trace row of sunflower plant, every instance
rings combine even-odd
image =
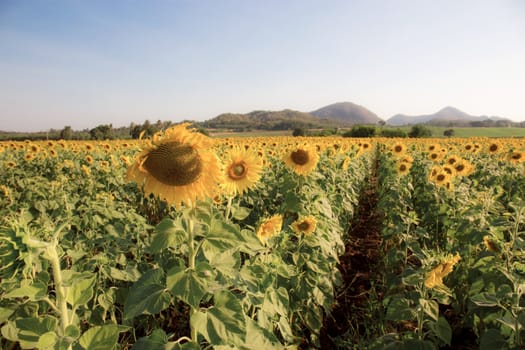
[[[525,227],[525,190],[523,141],[517,140],[502,141],[453,139],[446,142],[406,143],[398,142],[385,145],[380,164],[381,185],[380,206],[384,214],[383,247],[385,254],[385,319],[391,332],[376,340],[379,347],[388,344],[393,348],[418,348],[433,349],[445,346],[461,345],[484,349],[517,349],[523,347],[525,319],[523,293],[525,278],[522,252]]]
[[[5,170],[0,176],[0,319],[2,348],[73,349],[132,348],[136,349],[269,348],[318,347],[323,315],[329,313],[334,301],[334,290],[340,281],[336,263],[344,248],[343,239],[369,169],[371,143],[356,140],[299,138],[223,139],[218,142],[188,129],[188,125],[182,124],[155,135],[152,140],[104,142],[5,142],[0,145],[0,161]]]

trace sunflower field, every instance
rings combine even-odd
[[[354,349],[448,349],[460,344],[467,349],[519,349],[525,346],[525,141],[521,139],[366,139],[331,137],[272,137],[211,139],[182,123],[145,140],[0,142],[0,344],[2,349],[302,349],[329,348]],[[371,288],[364,291],[366,316],[373,317],[367,330],[351,329],[327,341],[326,321],[341,304],[340,295],[351,288],[352,280],[340,273],[340,261],[347,251],[350,227],[357,218],[364,190],[373,190],[378,199],[375,210],[380,214],[377,268]]]

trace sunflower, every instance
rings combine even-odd
[[[443,278],[453,271],[453,267],[462,259],[458,253],[454,256],[450,255],[439,265],[428,273],[426,279],[424,283],[427,288],[433,288],[437,286],[443,286]]]
[[[525,161],[525,152],[515,151],[511,153],[510,153],[508,157],[508,160],[512,163],[521,163]]]
[[[25,160],[27,161],[31,161],[35,158],[34,153],[26,153],[24,157]]]
[[[464,159],[460,159],[458,162],[453,165],[456,172],[456,175],[461,176],[467,176],[471,174],[474,170],[474,166],[468,161]]]
[[[91,174],[91,169],[87,166],[83,164],[81,165],[81,169],[84,174],[85,175],[89,177]]]
[[[88,164],[93,164],[94,160],[92,156],[91,155],[88,155],[84,158],[85,160]]]
[[[319,159],[318,153],[309,148],[305,146],[296,148],[286,154],[284,160],[285,164],[291,169],[295,171],[298,175],[306,175],[313,171],[316,167]]]
[[[430,181],[434,183],[436,185],[441,187],[442,186],[449,188],[451,180],[451,175],[444,170],[444,169],[440,168],[440,169],[436,171],[434,175],[430,177]]]
[[[498,142],[492,142],[487,148],[488,153],[493,154],[495,154],[500,152],[502,147],[500,143]]]
[[[428,158],[433,161],[436,162],[440,161],[442,159],[443,155],[440,151],[435,151],[428,154]]]
[[[275,215],[263,221],[259,227],[256,234],[261,243],[265,245],[270,238],[276,235],[281,231],[282,225],[282,215]]]
[[[406,145],[400,142],[398,142],[392,146],[392,151],[395,155],[399,156],[403,155],[406,151]]]
[[[402,162],[402,161],[397,163],[396,171],[399,176],[403,176],[409,173],[410,169],[412,164],[408,162]]]
[[[461,158],[456,155],[451,155],[446,159],[445,163],[452,166],[458,162]]]
[[[346,156],[342,163],[342,170],[345,171],[347,170],[351,160],[351,158],[347,156],[347,158]]]
[[[227,153],[223,171],[224,175],[224,180],[221,185],[227,195],[231,195],[242,194],[255,185],[260,180],[263,163],[261,158],[254,152],[249,149],[243,149],[236,147]]]
[[[12,161],[8,161],[6,164],[6,165],[8,168],[12,168],[16,167],[16,163]]]
[[[300,218],[296,221],[291,224],[291,227],[294,232],[298,234],[303,233],[301,234],[307,235],[312,233],[316,230],[317,221],[314,217],[310,216]]]
[[[127,169],[126,180],[136,182],[143,187],[144,193],[156,195],[170,204],[174,204],[178,209],[182,203],[191,207],[196,205],[197,200],[213,197],[221,179],[220,164],[218,158],[212,150],[213,140],[203,134],[187,130],[189,123],[183,123],[168,129],[163,133],[155,134],[150,144],[137,156],[135,162]]]
[[[487,251],[493,252],[495,253],[499,253],[500,251],[499,247],[495,241],[491,239],[492,238],[488,235],[485,235],[483,238],[483,243]]]

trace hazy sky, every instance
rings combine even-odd
[[[302,111],[311,111],[335,102],[348,101],[363,105],[385,120],[395,114],[429,114],[449,105],[474,115],[497,115],[518,121],[525,120],[525,0],[386,0],[380,1],[274,0],[0,0],[0,130],[32,131],[71,126],[75,129],[92,128],[99,124],[111,123],[116,127],[146,120],[206,120],[224,112],[245,113],[254,110],[279,110],[287,108]]]

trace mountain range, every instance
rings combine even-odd
[[[397,114],[386,120],[381,119],[376,114],[364,107],[350,102],[337,102],[310,112],[303,112],[291,110],[275,111],[255,111],[244,114],[225,113],[201,123],[202,127],[213,128],[231,128],[240,130],[247,129],[292,129],[297,127],[314,128],[339,127],[349,127],[356,124],[376,125],[382,123],[393,126],[424,124],[444,126],[508,126],[514,122],[504,118],[492,116],[476,116],[470,115],[456,108],[448,106],[432,114],[410,116],[402,114]]]
[[[504,118],[493,116],[472,116],[456,108],[448,106],[433,114],[413,116],[410,116],[402,114],[397,114],[387,120],[386,119],[386,124],[395,126],[415,124],[421,124],[425,123],[435,125],[447,125],[451,124],[458,125],[476,122],[480,122],[489,120],[494,122],[501,121],[506,121],[510,122],[510,120]]]

